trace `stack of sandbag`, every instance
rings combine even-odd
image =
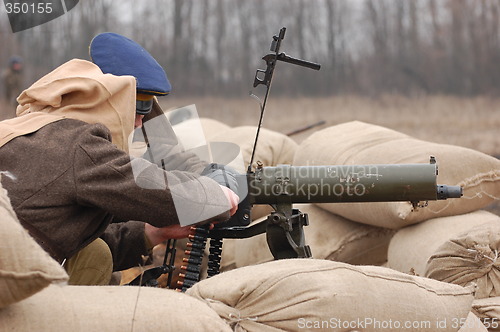
[[[309,259],[286,259],[232,270],[199,282],[187,291],[188,294],[205,302],[236,331],[296,331],[307,330],[352,331],[458,331],[461,324],[475,325],[475,329],[466,329],[461,331],[485,331],[480,322],[467,319],[473,298],[471,289],[426,278],[412,276],[386,268],[374,266],[357,266],[325,260]]]
[[[433,218],[468,213],[485,207],[500,197],[500,160],[474,150],[456,146],[426,142],[386,128],[357,121],[353,121],[324,129],[313,134],[299,145],[294,158],[294,165],[349,165],[429,163],[430,156],[434,156],[439,167],[438,184],[463,186],[464,197],[460,199],[452,199],[441,201],[430,201],[428,207],[415,210],[410,202],[339,203],[321,204],[322,208],[353,221],[386,228],[397,229]]]
[[[66,286],[68,276],[63,268],[42,249],[20,224],[11,206],[6,191],[0,186],[0,326],[2,331],[70,331],[77,332],[100,331],[179,331],[187,329],[197,331],[231,331],[230,327],[210,308],[201,301],[187,295],[171,290],[134,287],[99,286]]]

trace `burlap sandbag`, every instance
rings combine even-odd
[[[380,265],[386,261],[389,242],[395,231],[376,227],[350,221],[311,204],[297,204],[294,206],[302,212],[307,213],[309,218],[309,225],[304,227],[304,231],[306,242],[310,247],[314,258],[338,261],[353,264]],[[234,249],[236,266],[240,267],[267,262],[274,259],[269,249],[265,233],[251,238],[238,240],[237,244]],[[264,220],[266,218],[261,218],[257,222]]]
[[[186,149],[190,149],[204,145],[214,137],[230,129],[231,127],[217,120],[206,118],[194,118],[179,123],[173,126],[174,131],[178,138]]]
[[[486,328],[490,331],[500,331],[500,297],[489,297],[491,298],[475,299],[472,305],[473,311],[481,320]]]
[[[422,276],[424,275],[429,258],[433,255],[440,246],[461,234],[475,227],[491,222],[500,222],[500,217],[499,217],[487,211],[481,210],[462,215],[437,218],[431,219],[421,223],[403,228],[397,231],[391,240],[388,251],[388,262],[387,266],[396,270],[407,273],[415,273]]]
[[[289,137],[281,133],[264,128],[260,129],[259,139],[255,153],[253,166],[254,164],[254,168],[259,160],[264,166],[275,166],[281,164],[291,164],[297,147],[297,143]],[[211,137],[209,141],[216,142],[228,142],[237,144],[240,148],[240,154],[234,161],[229,164],[242,174],[246,173],[249,162],[251,158],[257,127],[253,126],[242,126],[232,128]],[[268,214],[272,211],[270,207],[263,205],[257,205],[252,208],[252,219],[255,220]]]
[[[294,331],[320,329],[319,324],[324,330],[335,331],[401,331],[404,324],[417,324],[411,331],[458,331],[449,325],[443,329],[436,329],[436,321],[441,320],[464,319],[470,311],[473,298],[470,289],[429,279],[407,275],[390,269],[373,266],[354,266],[343,263],[324,260],[306,259],[288,259],[235,269],[202,281],[190,288],[187,293],[206,302],[237,331]],[[342,324],[349,324],[348,328],[344,328]]]
[[[468,231],[453,237],[449,240],[440,245],[428,261],[425,276],[438,280],[464,286],[470,284],[477,284],[476,298],[483,298],[500,296],[500,259],[499,255],[500,245],[500,217],[497,216],[496,220],[470,229]]]
[[[209,140],[213,137],[222,133],[230,129],[230,126],[222,122],[218,121],[214,119],[206,118],[199,118],[198,120],[201,125],[204,134],[207,140]],[[187,126],[197,119],[192,119],[178,124],[173,127],[175,131],[185,125]]]
[[[64,282],[68,280],[68,276],[63,268],[45,252],[25,230],[20,224],[11,206],[6,190],[2,187],[0,182],[0,308],[6,307],[13,303],[22,300],[43,289],[53,282]]]
[[[439,167],[438,184],[457,185],[464,187],[464,197],[460,199],[451,199],[443,201],[430,201],[428,207],[412,211],[412,205],[407,202],[390,202],[322,204],[323,208],[352,220],[382,227],[398,229],[402,227],[436,217],[464,214],[483,208],[500,196],[500,160],[477,151],[457,146],[438,144],[419,140],[390,129],[357,121],[353,121],[320,130],[301,143],[296,152],[294,160],[294,165],[347,165],[429,163],[429,156],[435,156]]]
[[[459,320],[453,321],[450,323],[456,326],[461,326],[461,328],[457,331],[460,332],[487,332],[488,330],[478,317],[472,312],[471,311],[465,320],[461,321]]]
[[[53,285],[29,298],[0,311],[0,319],[2,330],[47,332],[58,331],[84,332],[95,331],[117,332],[130,331],[152,332],[167,331],[232,331],[229,327],[215,312],[202,302],[189,296],[175,291],[155,288],[126,286],[60,286]]]
[[[297,148],[297,143],[287,136],[281,133],[264,128],[261,128],[258,142],[254,158],[254,163],[258,161],[262,162],[264,166],[275,166],[279,164],[291,164],[293,160],[295,152]],[[237,144],[240,148],[243,168],[238,164],[234,167],[242,173],[246,172],[246,168],[250,160],[257,130],[256,126],[241,126],[232,128],[212,137],[210,140],[214,142],[229,142]]]
[[[235,251],[237,246],[238,248],[239,244],[239,239],[223,239],[222,255],[221,256],[220,271],[222,272],[231,270],[236,268],[236,260]]]

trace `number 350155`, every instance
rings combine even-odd
[[[52,13],[52,2],[39,3],[35,4],[36,3],[16,2],[13,3],[5,3],[6,10],[8,14],[33,14],[37,13],[38,14],[42,14],[46,13],[48,14]]]

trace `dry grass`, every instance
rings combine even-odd
[[[357,120],[387,127],[424,140],[467,147],[492,155],[500,155],[500,140],[498,136],[500,125],[500,100],[485,97],[469,98],[461,98],[441,96],[418,98],[408,98],[396,96],[387,96],[377,99],[348,96],[325,98],[274,98],[272,95],[268,102],[263,126],[279,132],[286,133],[301,127],[324,120],[327,124],[292,137],[299,142],[316,130],[329,126],[349,121]],[[242,99],[223,99],[202,97],[178,98],[172,95],[162,100],[165,107],[181,106],[196,104],[200,117],[210,117],[232,126],[243,125],[257,125],[259,117],[259,107],[256,101],[249,97]]]
[[[387,127],[427,141],[458,145],[474,149],[491,155],[500,156],[500,98],[477,97],[473,98],[463,98],[443,96],[408,98],[397,96],[387,96],[376,99],[352,96],[317,98],[280,98],[270,95],[263,124],[264,127],[283,133],[288,133],[295,129],[324,120],[326,124],[293,137],[296,141],[300,142],[314,131],[329,126],[349,121],[358,120]],[[231,126],[246,125],[257,125],[259,117],[259,106],[253,98],[230,99],[206,97],[198,97],[182,98],[172,95],[160,100],[165,108],[195,104],[200,116],[216,119]],[[0,104],[0,119],[5,118],[9,109],[4,100]]]

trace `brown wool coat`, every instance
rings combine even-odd
[[[0,148],[0,169],[9,171],[15,178],[3,177],[2,184],[8,191],[13,207],[21,222],[42,246],[57,260],[70,257],[101,234],[114,252],[116,269],[135,264],[145,250],[143,224],[136,222],[114,225],[105,232],[109,224],[114,221],[133,220],[147,222],[157,227],[178,224],[173,200],[168,187],[164,189],[143,189],[137,185],[133,175],[130,157],[111,143],[109,132],[103,125],[85,123],[71,118],[49,124],[32,134],[15,138]],[[210,179],[200,178],[196,181],[197,190],[185,194],[199,205],[193,204],[193,209],[205,209],[204,204],[226,206],[227,202],[218,185]],[[152,181],[165,177],[163,170],[143,159],[134,159],[146,165],[139,177]],[[182,181],[197,178],[194,174],[186,172],[171,172],[168,179]]]

